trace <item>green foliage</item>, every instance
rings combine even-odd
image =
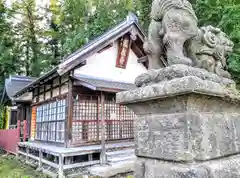
[[[10,10],[12,14],[12,16],[16,17],[20,17],[20,20],[16,20],[15,24],[12,29],[18,41],[14,44],[18,45],[19,50],[18,53],[18,58],[22,59],[22,65],[21,71],[27,75],[38,77],[44,67],[45,61],[47,55],[46,53],[47,49],[45,44],[40,40],[44,39],[42,33],[45,29],[41,26],[44,25],[44,14],[40,13],[40,10],[36,10],[36,4],[35,0],[24,0],[20,1],[15,1]]]
[[[63,49],[62,51],[64,54],[68,54],[74,51],[89,41],[100,35],[108,29],[125,19],[129,11],[135,11],[141,18],[139,19],[147,19],[146,13],[148,13],[149,9],[149,2],[141,0],[142,1],[126,0],[119,1],[101,0],[93,0],[89,1],[81,0],[65,0],[63,6],[62,15],[59,15],[64,17],[60,23],[61,31],[66,38],[62,39]],[[144,25],[145,20],[142,24]]]
[[[0,108],[0,129],[3,129],[4,128],[5,118],[5,107],[1,105]]]
[[[7,9],[5,6],[3,1],[0,1],[0,93],[2,90],[3,84],[5,77],[17,70],[16,66],[13,64],[16,63],[16,59],[14,43],[14,39],[12,35],[10,22],[8,22],[6,17],[5,14],[7,13]]]

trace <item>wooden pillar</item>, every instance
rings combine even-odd
[[[37,95],[36,102],[39,102],[40,91],[40,87],[38,85],[37,90]]]
[[[19,140],[19,142],[21,142],[20,135],[21,135],[20,130],[21,132],[21,121],[19,119],[17,122],[17,133],[18,135],[17,136]]]
[[[21,103],[19,106],[20,116],[20,118],[21,122],[25,120],[24,115],[24,107]]]
[[[30,161],[29,160],[29,147],[27,145],[26,150],[26,155],[27,153],[26,158],[26,162]]]
[[[121,105],[119,105],[119,109],[120,121],[120,127],[119,125],[120,129],[120,135],[119,136],[121,140],[123,137],[123,130],[122,132],[123,126],[122,127],[124,119],[123,110],[123,106]]]
[[[43,154],[41,148],[39,151],[39,158],[38,169],[39,171],[42,170],[42,164]]]
[[[72,157],[65,157],[65,165],[70,165],[72,161]]]
[[[73,111],[73,82],[69,77],[68,86],[68,94],[67,101],[68,105],[67,110],[67,115],[65,130],[65,147],[69,147],[71,143],[70,143],[72,139],[72,127]]]
[[[27,132],[27,140],[29,140],[31,135],[31,109],[29,105],[26,105],[26,120],[27,124],[26,122],[27,126],[26,124]]]
[[[63,168],[64,162],[64,158],[60,153],[59,158],[59,165],[58,174],[58,178],[64,178],[65,176],[64,175]]]
[[[104,110],[105,104],[105,99],[104,94],[105,93],[101,92],[101,144],[102,148],[100,158],[100,162],[102,165],[106,164],[106,150],[105,135],[105,114]]]
[[[50,98],[54,97],[53,96],[53,79],[51,83],[50,94]]]
[[[93,161],[93,154],[88,154],[88,161]]]
[[[17,122],[17,136],[19,143],[21,141],[20,138],[20,126],[21,124],[19,119]],[[18,159],[19,157],[19,151],[18,153],[19,149],[19,145],[17,143],[16,148],[17,155],[16,155]]]
[[[45,102],[46,98],[46,85],[44,83],[43,88],[43,99]]]
[[[101,96],[98,95],[97,102],[97,141],[100,141],[100,126],[99,128],[101,117],[101,109],[100,111],[101,103]]]
[[[61,95],[61,83],[62,85],[61,78],[63,77],[59,76],[59,95]]]
[[[23,122],[23,142],[25,142],[27,138],[27,122],[25,119]]]

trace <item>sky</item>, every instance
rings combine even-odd
[[[50,2],[50,0],[36,0],[36,5],[39,6],[44,6],[49,4]],[[5,0],[5,1],[7,5],[7,6],[11,6],[12,2],[16,1],[18,0]]]

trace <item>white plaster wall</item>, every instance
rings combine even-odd
[[[52,98],[51,97],[51,92],[49,91],[50,92],[46,92],[45,96],[45,100],[48,99]]]
[[[64,94],[68,92],[68,84],[65,84],[61,86],[61,94]]]
[[[146,72],[146,68],[141,64],[137,62],[137,57],[133,52],[131,49],[130,52],[126,69],[117,68],[116,65],[117,56],[118,50],[117,43],[113,43],[115,44],[111,47],[100,53],[96,53],[94,54],[86,60],[86,65],[75,70],[75,74],[77,75],[78,74],[91,76],[104,79],[121,82],[130,83],[134,83],[135,78],[139,75],[145,72]]]
[[[37,101],[37,97],[33,97],[33,103],[36,103]]]
[[[39,102],[44,101],[44,95],[42,94],[40,95],[39,96]]]
[[[54,89],[53,90],[53,97],[55,97],[59,95],[59,88],[58,87]]]

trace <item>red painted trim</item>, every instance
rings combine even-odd
[[[10,153],[17,154],[17,147],[18,143],[20,140],[20,129],[21,123],[19,119],[17,123],[17,128],[13,129],[0,130],[0,147],[6,151]]]

